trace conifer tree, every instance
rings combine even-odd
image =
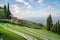
[[[10,18],[11,14],[9,7],[9,3],[8,2],[7,14],[7,18],[10,19],[11,17]]]
[[[57,22],[54,26],[53,30],[54,29],[53,33],[54,32],[57,33]]]
[[[49,30],[50,31],[53,25],[52,18],[50,14],[49,17],[47,19],[47,30]]]
[[[6,5],[4,5],[4,18],[8,17],[7,16],[7,12]]]
[[[60,24],[58,20],[57,25],[57,33],[60,33]]]
[[[52,28],[52,32],[54,32],[60,34],[60,23],[59,22],[60,21],[56,22]]]

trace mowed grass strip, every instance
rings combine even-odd
[[[25,32],[25,33],[28,32],[28,34],[31,34],[35,36],[36,34],[36,38],[38,36],[39,37],[43,37],[44,39],[44,37],[49,40],[60,40],[60,35],[46,30],[44,29],[37,29],[29,28],[25,27],[16,26],[16,29],[18,27],[19,30]]]
[[[0,30],[2,33],[2,38],[5,40],[26,40],[26,39],[16,34],[5,29],[0,26]]]
[[[19,32],[21,32],[33,37],[34,38],[36,38],[38,40],[44,40],[40,38],[33,35],[32,33],[25,30],[25,27],[21,26],[23,27],[20,26],[8,24],[9,27]],[[20,28],[18,30],[18,27],[22,27]],[[13,28],[13,26],[14,26],[14,27]]]
[[[39,40],[43,40],[39,38],[42,37],[44,40],[44,38],[50,40],[60,40],[60,35],[46,30],[44,29],[37,29],[29,28],[21,26],[10,24],[6,24],[8,28],[14,29],[15,30],[19,32],[22,32],[34,37]]]

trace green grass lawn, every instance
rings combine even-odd
[[[1,27],[0,28],[1,33],[2,31],[2,36],[3,40],[26,40],[26,39],[16,34],[5,29]]]
[[[44,29],[37,29],[29,28],[22,26],[20,26],[12,24],[4,23],[0,23],[0,24],[4,26],[5,24],[6,26],[6,27],[17,31],[20,32],[21,32],[33,37],[34,38],[36,38],[38,40],[44,40],[42,39],[47,40],[60,40],[60,35],[46,30]],[[26,39],[14,33],[10,32],[9,31],[4,29],[5,28],[0,27],[0,31],[2,31],[6,37],[5,39],[7,39],[8,40],[8,39],[12,40],[16,39],[17,40],[26,40]],[[13,36],[13,34],[14,34],[14,35]],[[16,38],[16,36],[17,36],[17,37]]]

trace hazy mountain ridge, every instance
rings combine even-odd
[[[47,24],[46,23],[47,18],[30,18],[26,19],[37,23]],[[55,17],[52,19],[54,24],[56,22],[59,20],[60,22],[60,17]]]

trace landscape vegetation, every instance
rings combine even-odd
[[[14,17],[10,11],[9,2],[7,7],[5,4],[4,7],[0,7],[0,40],[60,40],[60,20],[59,20],[55,23],[53,23],[52,17],[51,13],[47,18],[46,23],[46,25],[45,25],[41,23],[36,23],[31,21],[15,18],[17,17]]]

